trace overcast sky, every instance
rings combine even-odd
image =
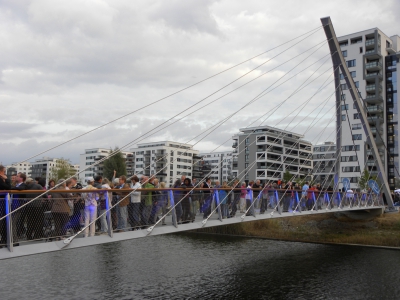
[[[97,0],[39,1],[0,0],[0,103],[1,107],[0,134],[0,163],[8,164],[26,159],[127,113],[131,112],[268,50],[272,50],[229,71],[128,116],[114,123],[40,156],[65,157],[78,164],[80,155],[87,148],[124,146],[128,149],[139,142],[168,140],[195,143],[198,150],[211,151],[222,144],[243,127],[260,125],[262,121],[254,122],[261,117],[265,124],[305,134],[305,138],[313,143],[334,140],[333,106],[335,97],[329,98],[334,91],[331,63],[327,44],[318,44],[325,40],[324,30],[317,30],[309,37],[295,38],[321,26],[320,17],[330,16],[338,36],[377,27],[390,36],[399,33],[400,0],[361,1],[257,1],[165,0],[161,1]],[[186,109],[193,114],[147,138],[139,137]],[[251,104],[245,105],[290,71],[279,83],[296,74],[293,78]],[[202,132],[232,114],[230,119],[204,139]],[[232,149],[230,141],[221,146],[219,150]],[[229,85],[233,81],[262,64],[259,68]],[[309,84],[295,94],[296,88]],[[280,103],[284,104],[276,111],[272,110]],[[292,112],[303,103],[303,109]],[[198,106],[189,107],[204,99]],[[315,125],[311,129],[307,129],[313,121]],[[238,87],[254,79],[244,87]]]

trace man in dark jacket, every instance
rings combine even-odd
[[[41,197],[29,204],[26,208],[27,225],[27,229],[26,234],[27,240],[38,239],[42,238],[43,236],[44,209],[43,208],[42,203],[44,199]],[[42,190],[44,193],[43,187],[37,183],[31,178],[27,178],[26,183],[26,190]],[[41,194],[29,194],[29,198],[35,198]]]
[[[11,183],[9,179],[7,177],[5,173],[6,169],[3,165],[0,165],[0,191],[9,190],[11,189]],[[0,233],[1,237],[0,244],[0,248],[4,245],[6,244],[7,240],[6,219],[4,219],[0,221]],[[5,201],[5,195],[0,195],[0,218],[5,216],[6,212]]]
[[[17,236],[20,237],[25,233],[25,227],[24,225],[27,214],[27,207],[20,208],[17,212],[12,214],[13,222],[14,223],[16,224],[16,228]],[[18,208],[27,202],[26,199],[26,195],[24,194],[13,194],[13,199],[11,207],[12,207],[12,211]],[[15,179],[16,179],[16,186],[11,189],[15,190],[20,190],[18,191],[26,190],[26,175],[23,173],[18,173]]]

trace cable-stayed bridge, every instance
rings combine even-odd
[[[170,126],[215,103],[220,99],[236,91],[296,58],[301,60],[280,76],[269,86],[236,110],[199,133],[187,142],[198,144],[228,121],[259,100],[286,83],[292,84],[298,75],[307,70],[306,79],[292,91],[288,93],[286,99],[274,107],[268,107],[267,112],[248,125],[261,125],[275,117],[277,112],[284,109],[285,115],[281,120],[274,120],[275,126],[283,126],[284,130],[305,126],[304,134],[320,129],[315,139],[319,141],[325,138],[329,140],[333,134],[336,138],[336,163],[332,168],[338,173],[342,149],[341,134],[343,123],[341,119],[341,105],[347,101],[356,107],[371,151],[376,163],[380,185],[375,193],[349,194],[339,191],[339,178],[336,172],[332,191],[325,191],[271,190],[271,180],[266,180],[266,187],[262,190],[246,189],[246,209],[231,218],[227,218],[226,210],[227,200],[234,201],[234,188],[226,188],[226,196],[220,200],[220,189],[213,189],[210,195],[205,201],[208,205],[206,214],[197,216],[193,222],[180,224],[176,213],[189,196],[175,201],[174,190],[167,190],[170,207],[169,213],[159,217],[155,224],[140,226],[142,230],[126,231],[114,233],[112,224],[113,210],[137,192],[147,190],[133,189],[119,197],[117,203],[112,203],[109,199],[108,193],[104,193],[104,207],[94,220],[83,228],[67,235],[55,229],[66,226],[68,219],[62,207],[64,199],[58,197],[66,191],[58,190],[64,183],[56,185],[52,203],[61,207],[59,211],[52,209],[49,214],[43,211],[43,197],[53,192],[50,190],[33,197],[22,198],[18,196],[27,192],[4,191],[3,210],[1,214],[3,244],[4,248],[0,250],[0,258],[5,258],[85,246],[109,242],[207,227],[279,217],[283,217],[340,211],[382,211],[387,206],[393,209],[393,203],[383,165],[368,120],[367,112],[347,67],[334,32],[330,18],[323,18],[321,26],[283,44],[289,44],[282,53],[298,45],[323,29],[327,39],[312,46],[297,56],[264,72],[260,69],[267,63],[274,60],[275,56],[262,61],[253,68],[194,104],[189,106],[178,112],[165,121],[126,144],[106,157],[96,162],[98,164],[133,144],[144,140],[157,133],[165,131]],[[201,81],[129,113],[27,159],[25,161],[54,149],[128,116],[139,112],[145,108],[158,103],[196,85],[200,84],[249,61],[258,59],[270,51],[262,53]],[[286,102],[308,88],[317,78],[321,79],[320,87],[312,92],[309,98],[295,106],[285,107]],[[98,221],[107,223],[109,233],[89,238],[81,238],[86,228]],[[312,100],[322,91],[332,86],[332,82],[335,86],[330,96],[323,100],[311,112],[307,109]],[[343,99],[338,74],[342,74],[351,93],[352,99]],[[315,58],[316,53],[328,43],[330,52],[308,65],[303,64],[310,58]],[[218,94],[250,74],[254,77],[247,82],[239,85],[222,95],[211,99]],[[245,180],[248,168],[257,164],[255,159],[237,175],[239,182]],[[168,157],[169,153],[155,161],[153,165],[165,159],[178,159],[185,154],[184,149],[179,149],[183,154]],[[195,186],[186,191],[187,195],[201,191],[196,189],[210,175],[211,171]],[[34,237],[37,231],[44,229],[51,233]],[[290,181],[295,181],[301,176],[301,172],[297,172]],[[331,133],[327,132],[332,123],[336,123],[336,127]],[[299,145],[295,143],[291,146],[295,152]],[[325,68],[325,63],[330,61],[334,64]],[[25,230],[29,237],[28,241],[24,241]],[[166,167],[160,167],[154,177]],[[310,150],[306,158],[313,158]],[[262,211],[266,204],[268,206],[266,213]],[[299,170],[307,164],[305,159]],[[358,161],[360,171],[364,166]],[[295,68],[301,68],[300,72],[295,73]],[[332,96],[336,98],[336,102],[331,101]],[[272,150],[272,144],[265,151]],[[285,136],[283,132],[277,139]],[[227,139],[220,146],[231,140]],[[332,118],[326,118],[330,113]]]

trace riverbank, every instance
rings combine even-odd
[[[392,247],[400,247],[400,213],[385,214],[368,221],[353,220],[342,214],[332,213],[330,214],[322,214],[265,220],[235,224],[231,225],[200,229],[195,232],[198,232],[256,237],[293,241],[324,243],[351,244]]]

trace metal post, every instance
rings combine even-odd
[[[277,210],[279,214],[282,214],[282,209],[280,205],[279,195],[278,194],[277,190],[275,190],[275,195],[277,203]]]
[[[221,222],[222,221],[221,206],[219,206],[219,197],[218,190],[216,190],[214,191],[214,195],[216,203],[216,205],[218,214],[218,218]]]
[[[316,193],[312,192],[312,197],[314,204],[312,210],[316,209],[314,210],[318,211],[317,203],[316,202],[315,194]]]
[[[13,237],[12,218],[12,214],[10,214],[11,210],[12,196],[11,198],[9,193],[7,193],[5,197],[5,206],[6,220],[7,240],[7,247],[10,252],[13,252]]]
[[[113,231],[112,222],[110,206],[110,201],[108,192],[105,192],[106,210],[106,220],[108,228],[108,235],[111,237],[113,237]]]
[[[178,227],[176,213],[174,200],[173,191],[171,190],[169,191],[170,195],[170,202],[172,209],[172,218],[173,224],[176,228]]]

